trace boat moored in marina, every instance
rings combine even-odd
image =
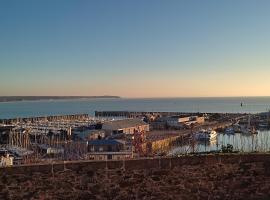
[[[200,141],[208,141],[215,140],[217,136],[217,132],[213,130],[200,130],[200,131],[195,133],[193,136],[194,139]]]
[[[245,134],[258,134],[258,131],[253,127],[248,128],[250,127],[245,127],[243,128],[242,129],[242,133]]]
[[[234,128],[233,127],[229,127],[225,129],[224,133],[230,135],[236,134],[235,133]]]

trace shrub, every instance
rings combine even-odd
[[[226,145],[228,146],[222,145],[221,149],[222,153],[232,153],[233,151],[233,145],[229,144]]]

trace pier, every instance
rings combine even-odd
[[[193,131],[194,132],[198,131],[201,129],[210,129],[214,130],[218,129],[222,129],[231,125],[233,124],[230,122],[216,122],[218,123],[213,123],[202,125],[197,127],[192,130],[183,130],[175,131],[171,130],[163,131],[152,131],[147,134],[146,139],[147,141],[143,145],[144,150],[146,150],[147,143],[151,143],[152,152],[154,153],[161,152],[166,152],[168,148],[169,149],[171,145],[177,142],[180,142],[187,141],[190,137]]]

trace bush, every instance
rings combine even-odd
[[[233,151],[233,145],[229,144],[226,145],[228,146],[222,145],[221,149],[222,153],[232,153]]]

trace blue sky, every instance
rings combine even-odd
[[[196,0],[150,0],[146,1],[116,0],[112,1],[98,0],[94,1],[86,0],[31,0],[7,0],[0,3],[0,95],[118,95],[126,97],[171,97],[194,96],[265,96],[270,95],[268,76],[270,72],[269,64],[270,42],[270,2],[266,0],[206,0],[202,1]]]

